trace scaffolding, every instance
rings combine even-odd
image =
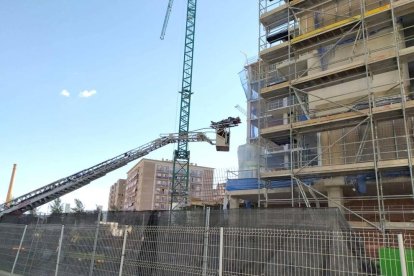
[[[257,84],[260,97],[254,104],[257,108],[259,134],[257,138],[262,154],[259,177],[263,181],[291,181],[290,191],[272,191],[274,196],[264,196],[265,205],[282,205],[315,207],[322,206],[338,207],[352,217],[356,216],[366,224],[385,231],[390,221],[389,210],[398,205],[414,210],[413,145],[414,113],[414,0],[314,0],[310,1],[298,0],[259,0],[259,15],[260,27],[258,60],[246,66],[250,83]],[[375,210],[375,216],[354,212],[365,208]]]

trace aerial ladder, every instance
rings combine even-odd
[[[63,178],[23,195],[8,201],[0,205],[0,218],[6,214],[15,213],[20,214],[33,209],[71,192],[82,187],[99,178],[119,168],[124,166],[130,162],[146,155],[153,151],[170,144],[184,141],[189,142],[199,142],[204,141],[214,145],[213,141],[206,136],[203,132],[187,132],[185,133],[164,135],[148,143],[91,167],[71,175]]]
[[[179,123],[179,134],[183,134],[187,133],[189,129],[190,109],[192,90],[192,80],[193,62],[194,44],[195,32],[196,12],[197,0],[187,0],[186,28],[185,33],[184,53],[182,87],[180,92],[181,96]],[[173,171],[170,207],[170,209],[187,207],[189,203],[188,196],[190,155],[190,151],[188,149],[188,140],[177,141],[177,148],[174,152],[173,157]],[[160,38],[164,39],[165,34],[173,3],[173,0],[169,0],[169,1]]]

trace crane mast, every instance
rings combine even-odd
[[[184,56],[182,82],[182,87],[180,92],[181,96],[179,122],[179,129],[178,134],[183,136],[187,135],[189,129],[190,109],[192,90],[192,80],[193,62],[194,44],[197,0],[187,0],[186,27],[185,33]],[[184,207],[188,205],[189,191],[188,192],[189,179],[190,154],[187,141],[179,141],[173,155],[173,171],[170,198],[170,208],[172,209]],[[168,4],[160,39],[164,38],[173,3],[173,0],[170,0]]]

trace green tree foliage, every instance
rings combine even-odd
[[[71,208],[74,213],[81,213],[85,212],[85,208],[83,204],[79,199],[75,199],[74,202],[75,200],[75,207],[73,208]]]
[[[63,205],[60,198],[58,198],[54,200],[50,205],[51,213],[54,214],[59,214],[63,213]]]

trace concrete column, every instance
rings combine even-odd
[[[325,186],[327,191],[327,195],[329,199],[328,203],[328,207],[336,207],[340,209],[342,212],[342,207],[344,203],[343,194],[343,187],[345,184],[345,179],[342,175],[338,177],[334,177],[325,181]]]
[[[235,198],[234,198],[230,196],[229,201],[230,205],[230,209],[238,209],[239,207],[239,199]]]
[[[341,209],[341,207],[337,205],[339,204],[342,205],[344,204],[343,195],[343,187],[338,186],[334,187],[331,187],[327,188],[328,196],[329,200],[328,205],[328,207],[337,207]]]

